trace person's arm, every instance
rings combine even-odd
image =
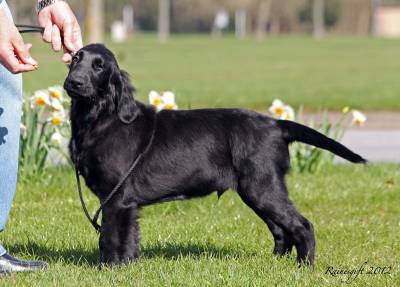
[[[14,24],[10,16],[5,9],[6,9],[5,0],[1,0],[0,7],[0,63],[13,73],[18,73],[31,71],[35,70],[38,66],[37,62],[30,56],[29,50],[32,45],[30,44],[25,44],[20,34]]]
[[[52,3],[38,12],[38,19],[41,26],[45,28],[43,35],[43,40],[52,44],[53,50],[57,52],[61,50],[64,46],[64,52],[63,61],[68,62],[71,60],[70,52],[75,52],[82,48],[82,38],[79,24],[74,14],[69,6],[65,1],[57,0],[50,1],[50,0],[46,0],[45,4]],[[39,0],[38,2],[44,1],[44,0]],[[63,43],[61,36],[63,37]]]

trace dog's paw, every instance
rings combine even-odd
[[[128,264],[132,262],[137,260],[139,257],[139,252],[136,252],[132,254],[128,254],[118,255],[119,254],[113,252],[108,254],[104,252],[103,251],[100,255],[100,262],[101,266],[106,267],[104,266],[112,267],[117,266],[123,264]]]
[[[109,266],[118,265],[120,262],[117,252],[100,252],[100,264],[104,266]]]

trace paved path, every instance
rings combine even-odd
[[[347,130],[341,142],[354,151],[358,153],[371,162],[389,162],[400,163],[400,113],[392,112],[370,112],[366,114],[368,118],[364,127],[354,127]],[[339,113],[329,113],[328,116],[329,120],[334,123],[343,114]],[[320,115],[306,114],[304,117],[304,122],[306,123],[312,118],[317,121]],[[338,162],[342,162],[345,160],[337,159]],[[347,121],[351,121],[351,116],[349,116]]]
[[[393,162],[400,163],[400,129],[364,129],[351,129],[346,132],[341,142],[342,143],[368,160],[372,162]],[[344,162],[341,159],[337,162]]]

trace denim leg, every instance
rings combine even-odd
[[[12,203],[16,189],[16,185],[18,169],[19,144],[22,101],[22,80],[20,75],[14,75],[8,72],[4,67],[0,65],[0,231],[4,229]]]
[[[19,144],[22,101],[22,80],[21,75],[13,75],[0,64],[0,231],[4,229],[12,203],[16,189],[16,185],[18,168]]]
[[[18,170],[19,142],[22,101],[22,79],[21,75],[14,75],[11,73],[0,64],[0,232],[4,229],[9,214],[16,189],[17,176]],[[11,18],[11,14],[6,3],[2,3],[2,7]],[[0,254],[6,252],[0,243]]]
[[[18,169],[20,127],[22,100],[22,75],[14,75],[7,70],[0,64],[0,232],[4,229],[9,214],[16,189],[16,185]],[[1,9],[5,9],[6,12],[11,18],[11,14],[4,0]],[[7,252],[0,242],[0,257]]]

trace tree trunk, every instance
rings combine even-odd
[[[159,6],[158,27],[158,32],[159,40],[163,42],[167,40],[169,38],[170,32],[170,0],[159,0]]]
[[[370,7],[370,1],[368,0],[362,0],[358,2],[360,6],[359,8],[359,12],[357,24],[357,34],[365,35],[369,33],[370,29],[371,12]]]
[[[86,16],[85,25],[88,37],[88,43],[96,43],[103,42],[104,38],[104,4],[103,0],[86,0]]]
[[[376,14],[377,10],[381,4],[381,0],[371,0],[371,32],[373,36],[377,36],[377,27]]]
[[[259,0],[258,10],[258,14],[256,30],[256,36],[257,40],[261,41],[265,38],[267,26],[270,16],[271,6],[272,0]]]
[[[313,3],[313,32],[314,38],[319,39],[323,37],[325,33],[324,18],[324,0],[314,0]]]

